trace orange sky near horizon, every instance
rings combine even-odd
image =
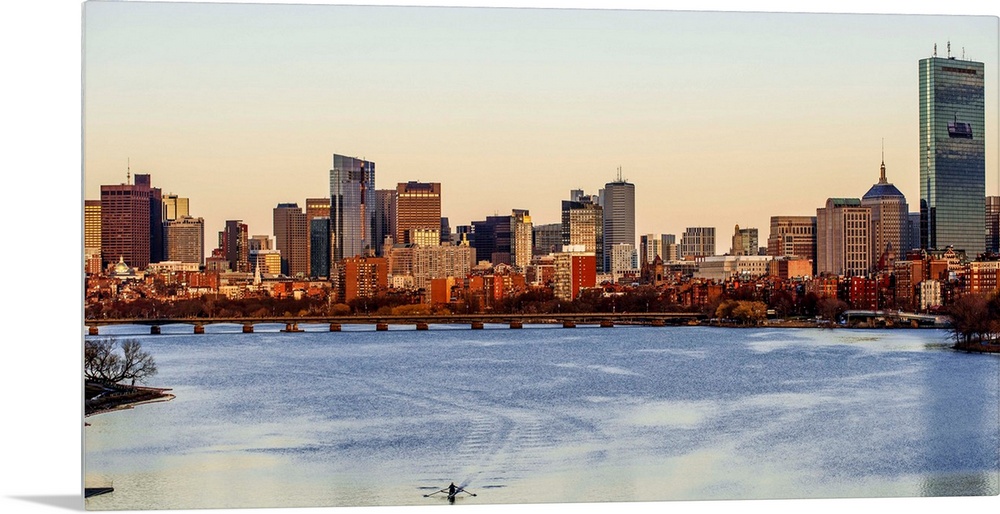
[[[636,185],[636,233],[681,233],[689,226],[716,226],[719,254],[727,251],[733,226],[757,227],[763,245],[772,215],[813,215],[828,197],[861,197],[877,179],[884,146],[888,178],[906,195],[911,211],[918,211],[917,116],[917,61],[952,41],[952,53],[987,63],[987,194],[997,194],[997,19],[989,17],[524,9],[427,8],[301,5],[119,3],[86,4],[84,55],[85,198],[99,198],[99,185],[124,182],[128,161],[133,173],[149,173],[156,188],[191,199],[191,214],[206,219],[206,253],[227,219],[243,219],[252,234],[272,234],[271,212],[275,204],[328,195],[328,174],[334,152],[376,162],[376,186],[384,190],[409,180],[442,183],[443,211],[453,227],[517,208],[530,210],[535,224],[558,223],[560,203],[572,188],[595,193],[622,168],[624,177]]]

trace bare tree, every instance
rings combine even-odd
[[[821,299],[817,303],[817,311],[821,317],[835,323],[837,322],[839,317],[848,309],[848,305],[844,301],[834,298],[826,297]]]
[[[967,294],[958,298],[948,307],[947,311],[951,319],[951,331],[956,343],[963,343],[968,344],[981,342],[990,338],[993,327],[994,317],[990,311],[990,301],[983,295]]]
[[[154,360],[148,352],[142,350],[140,341],[133,339],[128,339],[119,344],[116,338],[102,338],[85,340],[84,357],[84,375],[86,379],[107,383],[118,383],[130,379],[133,385],[137,381],[142,381],[156,374],[157,370]],[[120,345],[121,353],[117,352]]]

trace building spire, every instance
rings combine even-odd
[[[880,177],[879,184],[885,184],[887,183],[885,163],[884,162],[884,137],[882,143],[882,160],[880,168]]]

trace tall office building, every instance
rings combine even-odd
[[[273,241],[270,236],[266,235],[253,235],[249,240],[249,246],[251,251],[256,250],[275,250],[274,246]]]
[[[332,258],[335,263],[345,258],[363,255],[366,249],[373,249],[383,242],[373,240],[372,230],[379,216],[375,205],[375,163],[351,157],[333,154],[333,166],[330,172],[330,216],[334,242],[332,250]]]
[[[306,222],[311,234],[312,220],[318,217],[322,217],[329,218],[331,198],[327,197],[325,198],[306,198],[305,205]],[[310,234],[310,238],[307,241],[307,251],[310,256],[310,276],[328,276],[328,272],[321,274],[317,274],[312,268],[312,238]]]
[[[309,275],[309,226],[306,220],[306,215],[296,203],[280,203],[273,210],[273,231],[275,238],[276,248],[281,254],[281,273],[290,277]]]
[[[170,221],[185,217],[190,216],[189,209],[189,199],[180,197],[174,194],[169,194],[162,197],[163,209],[163,217],[164,221]]]
[[[164,260],[165,254],[164,249],[163,228],[164,214],[162,198],[162,193],[160,189],[152,187],[151,182],[151,176],[148,174],[135,174],[135,185],[144,187],[149,190],[150,194],[149,209],[150,207],[150,216],[149,229],[150,239],[149,243],[150,249],[150,262],[155,263]]]
[[[628,244],[635,248],[636,243],[635,222],[635,185],[621,179],[621,171],[620,168],[618,180],[606,184],[601,195],[601,204],[603,208],[603,248],[604,270],[611,270],[611,250],[615,245]]]
[[[661,258],[664,262],[669,261],[677,261],[681,259],[680,248],[676,241],[676,234],[663,234],[661,238],[662,252]]]
[[[876,263],[880,262],[882,269],[892,268],[892,262],[905,256],[909,242],[909,235],[907,230],[909,223],[909,213],[905,197],[895,186],[887,181],[884,159],[880,167],[880,178],[861,199],[861,205],[871,208],[871,243],[872,258]]]
[[[907,222],[907,240],[905,248],[906,252],[921,248],[920,229],[920,212],[909,212]]]
[[[612,275],[613,281],[617,283],[624,274],[637,272],[639,268],[639,258],[637,250],[633,244],[623,243],[612,246],[609,251],[610,263],[608,271]]]
[[[84,211],[84,265],[86,273],[100,273],[102,269],[101,260],[101,204],[100,200],[85,200]]]
[[[817,247],[817,273],[844,276],[867,276],[872,267],[871,207],[863,206],[859,198],[829,198],[824,207],[817,209],[816,235]]]
[[[223,255],[228,262],[229,270],[239,272],[250,272],[249,253],[249,243],[248,226],[240,220],[227,220],[223,231],[220,236],[220,247],[223,251]]]
[[[596,257],[593,252],[585,252],[580,245],[565,246],[562,251],[554,254],[554,267],[553,294],[555,298],[564,301],[572,301],[578,296],[581,290],[596,287]]]
[[[799,257],[811,260],[815,263],[816,255],[816,230],[817,218],[813,216],[771,216],[770,221],[770,230],[767,245],[767,255],[775,257],[785,256],[790,257]]]
[[[330,255],[332,236],[330,229],[330,221],[329,217],[323,216],[317,216],[308,221],[310,230],[309,235],[310,276],[315,277],[330,277],[331,253]]]
[[[560,251],[562,244],[562,227],[560,223],[551,223],[553,224],[533,225],[532,229],[533,237],[533,254],[537,256],[548,255],[555,252]]]
[[[663,246],[663,235],[653,234],[640,235],[639,260],[639,266],[642,267],[653,263],[656,257],[660,257],[661,260],[664,260]]]
[[[441,217],[440,222],[440,238],[439,240],[440,244],[448,244],[452,242],[451,235],[451,230],[449,221],[449,217]]]
[[[395,240],[396,226],[397,192],[393,189],[380,190],[375,190],[374,211],[374,217],[375,221],[372,233],[372,241],[375,247],[376,255],[383,256],[383,248],[387,237],[392,239],[393,244],[401,242]]]
[[[204,251],[204,218],[195,218],[186,215],[164,222],[165,256],[166,261],[176,261],[184,263],[196,263],[200,266],[205,264]]]
[[[331,198],[328,197],[324,198],[307,198],[305,202],[305,210],[307,221],[310,221],[315,218],[320,217],[329,217]]]
[[[101,185],[101,249],[102,267],[120,260],[137,269],[145,269],[149,263],[161,261],[163,253],[162,220],[162,202],[160,189],[151,187],[150,175],[135,175],[135,184]]]
[[[730,251],[730,255],[739,256],[754,256],[759,254],[759,242],[758,229],[754,228],[741,228],[736,224],[732,239],[732,243]]]
[[[472,232],[476,235],[470,243],[475,250],[475,258],[480,261],[487,260],[494,264],[511,264],[511,230],[512,216],[487,216],[485,221],[472,221]]]
[[[396,217],[394,238],[396,243],[410,244],[415,242],[413,236],[414,230],[433,230],[438,231],[439,236],[438,245],[440,241],[441,213],[441,183],[424,183],[411,181],[406,183],[398,183],[396,190]]]
[[[595,254],[597,272],[605,272],[604,245],[604,220],[603,209],[599,203],[600,199],[598,195],[584,195],[582,190],[570,190],[570,201],[563,200],[561,206],[561,228],[563,245],[584,246],[583,252],[591,252]]]
[[[700,257],[707,257],[716,255],[715,227],[688,227],[682,235],[679,251],[679,258],[691,260]]]
[[[1000,253],[1000,196],[990,196],[985,199],[986,218],[985,216],[986,232],[986,251],[994,253]]]
[[[961,60],[952,57],[949,42],[947,58],[937,57],[936,44],[934,56],[919,61],[919,103],[921,247],[925,249],[943,249],[950,246],[963,251],[972,259],[984,250],[985,144],[984,63]]]
[[[523,272],[530,263],[533,251],[533,233],[531,217],[528,210],[518,209],[513,209],[510,224],[511,256],[511,264],[515,266],[519,271]]]

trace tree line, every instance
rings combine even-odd
[[[948,307],[947,312],[951,319],[951,333],[956,343],[960,345],[971,345],[985,343],[1000,344],[1000,294],[986,295],[969,294],[958,298]]]

